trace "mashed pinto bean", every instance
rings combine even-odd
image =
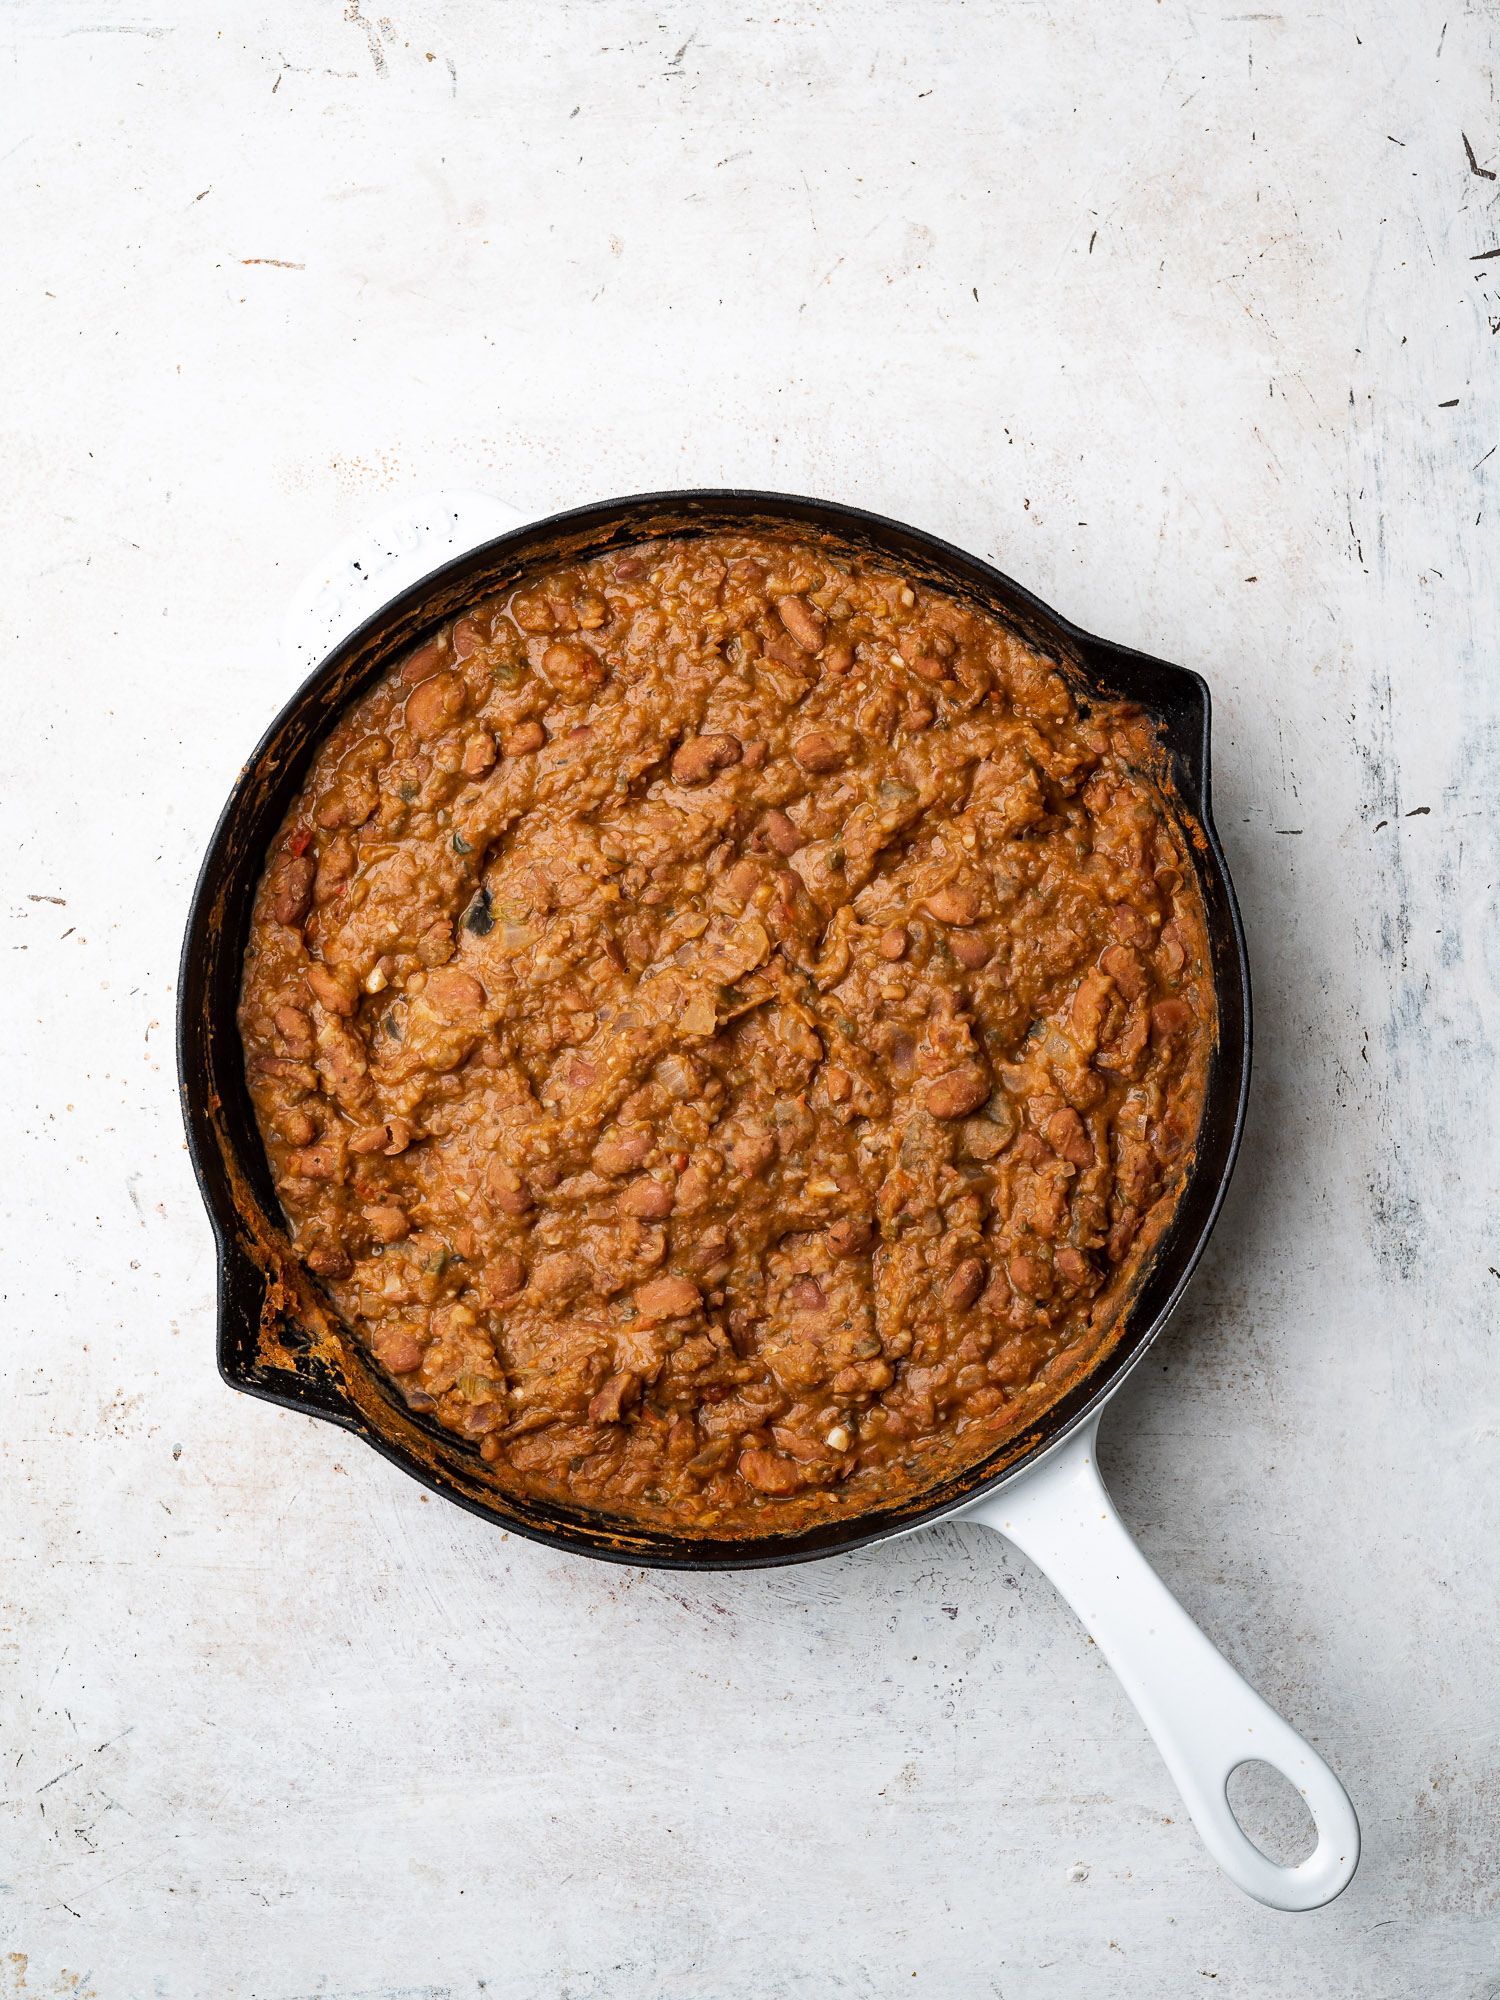
[[[269,858],[254,913],[240,1008],[251,1093],[296,1251],[409,1405],[473,1442],[502,1484],[659,1522],[745,1533],[875,1502],[983,1454],[1048,1403],[1110,1333],[1140,1261],[1172,1212],[1197,1132],[1215,1018],[1201,908],[1186,847],[1147,776],[1150,740],[1137,711],[1101,706],[1081,715],[1058,673],[999,621],[884,569],[771,535],[659,541],[566,569],[473,607],[397,665],[324,742]]]

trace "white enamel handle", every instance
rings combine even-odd
[[[1101,1649],[1143,1718],[1211,1854],[1235,1884],[1265,1905],[1290,1912],[1315,1909],[1335,1898],[1353,1878],[1360,1852],[1359,1824],[1343,1786],[1318,1753],[1239,1676],[1194,1624],[1147,1562],[1115,1510],[1097,1468],[1097,1419],[967,1516],[997,1530],[1046,1572]],[[1263,1761],[1281,1772],[1303,1795],[1318,1830],[1315,1850],[1296,1866],[1277,1865],[1252,1844],[1233,1816],[1226,1790],[1230,1773],[1247,1761]]]
[[[288,607],[282,630],[282,647],[293,679],[300,684],[335,645],[409,585],[479,545],[537,516],[478,491],[452,489],[433,492],[403,502],[347,535],[303,578]]]

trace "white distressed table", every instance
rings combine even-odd
[[[1500,1992],[1496,1122],[1496,584],[1500,170],[1494,6],[1373,0],[1357,10],[778,0],[780,12],[619,4],[199,7],[23,0],[7,15],[5,895],[4,1492],[0,1994],[702,2000],[1114,2000],[1202,1994],[1483,2000]],[[1127,1517],[1195,1617],[1341,1771],[1363,1816],[1367,1854],[1352,1889],[1315,1917],[1281,1918],[1238,1897],[1201,1851],[1141,1726],[1049,1587],[977,1527],[787,1573],[686,1581],[557,1557],[442,1506],[333,1430],[229,1394],[213,1366],[211,1242],[182,1149],[171,1062],[174,965],[187,888],[236,765],[287,688],[274,635],[302,570],[355,522],[427,487],[475,487],[534,509],[695,482],[822,492],[911,519],[987,555],[1086,626],[1201,669],[1215,689],[1218,817],[1248,920],[1259,1002],[1255,1109],[1233,1198],[1181,1321],[1106,1426],[1107,1465]]]

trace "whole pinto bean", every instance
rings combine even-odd
[[[826,774],[840,769],[848,760],[851,749],[850,741],[842,731],[814,730],[799,737],[791,746],[792,756],[803,769],[813,774]]]
[[[776,1140],[770,1134],[749,1132],[735,1140],[729,1150],[731,1160],[740,1173],[749,1178],[754,1178],[777,1156]]]
[[[936,1118],[950,1120],[967,1116],[987,1101],[991,1093],[991,1083],[978,1065],[965,1065],[937,1078],[927,1089],[925,1101],[927,1110]]]
[[[619,1175],[627,1172],[642,1162],[650,1152],[654,1142],[650,1133],[642,1130],[619,1132],[601,1139],[592,1152],[592,1163],[598,1172],[610,1175]]]
[[[924,898],[924,907],[931,916],[943,923],[958,926],[972,926],[978,919],[982,907],[980,895],[975,889],[955,884],[949,884]]]
[[[485,1184],[490,1200],[503,1213],[514,1217],[526,1214],[534,1206],[531,1194],[521,1181],[520,1176],[499,1157],[492,1159],[487,1170]]]
[[[354,1015],[359,1005],[359,981],[352,968],[344,965],[332,966],[315,961],[307,966],[306,979],[316,999],[327,1012],[346,1017]]]
[[[561,641],[547,648],[541,659],[542,674],[563,702],[574,705],[584,702],[603,684],[605,674],[599,659],[589,646],[577,641]]]
[[[966,1310],[975,1303],[985,1286],[987,1275],[985,1264],[976,1256],[961,1261],[943,1288],[942,1301],[945,1310],[955,1312]]]
[[[983,937],[971,932],[957,931],[946,940],[952,953],[959,964],[970,970],[978,970],[988,964],[993,954],[993,948]]]
[[[479,622],[473,615],[457,620],[452,631],[452,644],[456,658],[462,660],[471,657],[482,643],[483,635]]]
[[[818,653],[824,644],[825,630],[822,618],[806,600],[800,596],[790,595],[779,598],[777,607],[781,620],[795,643],[809,653]]]
[[[420,1367],[424,1353],[422,1345],[414,1335],[404,1330],[396,1329],[377,1336],[374,1346],[377,1357],[390,1372],[398,1375],[412,1372]]]
[[[408,1233],[408,1222],[405,1212],[398,1204],[372,1204],[365,1207],[364,1215],[373,1235],[383,1244],[402,1240]]]
[[[787,815],[777,809],[769,809],[761,816],[751,840],[752,847],[768,848],[787,858],[799,851],[805,843],[803,835]]]
[[[276,1009],[273,1018],[275,1026],[293,1057],[311,1058],[314,1047],[312,1024],[306,1013],[297,1008],[287,1006]]]
[[[670,772],[675,783],[686,786],[696,786],[709,782],[722,770],[730,768],[740,763],[743,755],[742,745],[738,738],[726,733],[698,736],[681,745],[672,758]]]
[[[527,1273],[521,1259],[513,1253],[499,1252],[490,1258],[484,1276],[483,1291],[489,1304],[499,1304],[512,1297],[525,1286]]]
[[[617,1205],[623,1214],[643,1220],[662,1220],[671,1214],[674,1206],[674,1195],[672,1190],[659,1181],[647,1177],[630,1183],[620,1194]]]
[[[684,1277],[671,1276],[647,1282],[636,1289],[633,1299],[638,1312],[646,1320],[657,1320],[687,1316],[697,1311],[701,1303],[701,1294],[698,1286]]]
[[[1056,1153],[1082,1171],[1095,1165],[1095,1151],[1077,1111],[1071,1108],[1064,1108],[1054,1114],[1048,1122],[1047,1137]]]
[[[827,1298],[816,1277],[805,1274],[794,1279],[785,1293],[785,1302],[789,1309],[795,1312],[822,1313],[827,1309]]]
[[[443,968],[431,972],[424,990],[424,998],[446,1020],[456,1020],[479,1011],[486,1003],[485,989],[480,981],[465,973],[451,968]]]
[[[873,1223],[866,1217],[843,1217],[831,1224],[825,1238],[830,1253],[838,1259],[858,1254],[870,1246],[874,1233]]]
[[[442,666],[443,652],[441,638],[434,638],[408,656],[401,669],[400,678],[405,685],[414,686],[436,674]]]
[[[338,832],[326,845],[318,862],[313,887],[313,900],[320,908],[337,897],[354,874],[357,866],[357,851],[352,837],[346,832]]]
[[[316,866],[311,856],[288,857],[279,864],[273,879],[271,898],[271,912],[277,922],[290,928],[298,927],[306,916],[311,905]]]
[[[450,672],[441,672],[419,684],[407,698],[404,711],[405,723],[419,739],[431,738],[440,734],[460,718],[466,708],[467,694],[462,678]]]
[[[774,1452],[752,1449],[741,1453],[737,1466],[740,1477],[758,1491],[772,1495],[788,1495],[797,1491],[806,1483],[806,1476],[793,1461]]]
[[[925,680],[932,682],[940,681],[948,677],[949,669],[943,661],[929,655],[918,656],[911,663],[911,670]]]

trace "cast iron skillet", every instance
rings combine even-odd
[[[1039,1547],[1055,1509],[1031,1520],[1047,1481],[1091,1518],[1096,1492],[1115,1521],[1091,1463],[1098,1413],[1167,1323],[1203,1251],[1225,1196],[1241,1137],[1250,1075],[1250,993],[1244,933],[1209,807],[1209,691],[1199,675],[1085,634],[989,565],[919,530],[846,506],[770,493],[710,490],[638,496],[573,510],[502,534],[421,579],[338,643],[278,715],[246,762],[215,828],[193,897],[180,967],[178,1037],[180,1088],[191,1156],[218,1243],[218,1365],[230,1386],[348,1428],[429,1489],[518,1533],[590,1556],[669,1569],[742,1569],[797,1562],[867,1545],[969,1509],[1035,1554],[1081,1611],[1077,1548]],[[678,1534],[504,1490],[475,1447],[410,1411],[335,1323],[329,1306],[286,1253],[283,1225],[245,1083],[235,1010],[254,893],[267,851],[319,743],[339,715],[425,633],[472,601],[544,570],[653,537],[750,530],[805,532],[847,556],[873,555],[999,615],[1059,666],[1077,697],[1136,701],[1159,726],[1162,783],[1199,873],[1219,1020],[1195,1161],[1173,1220],[1154,1250],[1109,1353],[1020,1437],[917,1495],[802,1529],[737,1540]],[[1294,1783],[1323,1772],[1349,1818],[1332,1840],[1320,1808],[1320,1847],[1297,1869],[1276,1868],[1244,1838],[1214,1777],[1199,1800],[1165,1735],[1179,1734],[1185,1693],[1175,1688],[1157,1717],[1148,1690],[1132,1687],[1215,1854],[1249,1892],[1282,1907],[1314,1907],[1342,1889],[1358,1857],[1357,1827],[1337,1779],[1270,1709],[1264,1711],[1298,1748]],[[1130,1544],[1132,1560],[1214,1662],[1252,1702],[1259,1702],[1197,1634]],[[1239,1740],[1230,1768],[1269,1747]],[[1088,1492],[1061,1492],[1084,1466]],[[1145,1585],[1134,1574],[1126,1618]],[[1115,1653],[1136,1643],[1116,1632]]]

